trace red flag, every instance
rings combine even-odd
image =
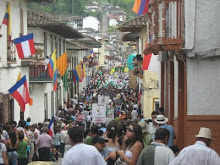
[[[144,55],[143,61],[142,70],[148,70],[150,62],[152,55],[153,54],[148,54],[150,55]]]

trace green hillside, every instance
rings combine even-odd
[[[32,9],[33,10],[42,12],[47,13],[58,15],[75,16],[86,16],[90,14],[85,12],[85,4],[89,2],[91,2],[94,0],[57,0],[53,3],[40,3],[42,4],[31,2],[33,3],[28,3],[28,8]],[[135,17],[135,15],[132,11],[133,3],[134,5],[134,0],[96,0],[97,2],[102,3],[110,3],[114,6],[120,6],[120,8],[126,12],[129,19],[133,17]],[[94,17],[95,16],[98,14],[100,17],[100,13],[93,13]]]

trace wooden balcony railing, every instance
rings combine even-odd
[[[148,17],[146,25],[147,38],[146,47],[147,50],[159,51],[166,50],[180,50],[183,44],[184,32],[184,21],[183,0],[150,0],[149,7]]]
[[[34,81],[47,82],[52,82],[52,80],[48,72],[48,70],[45,70],[45,66],[42,64],[40,65],[30,65],[29,76],[30,81]]]

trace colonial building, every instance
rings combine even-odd
[[[55,49],[56,49],[56,56],[57,60],[64,52],[67,52],[67,47],[66,45],[67,39],[75,39],[82,38],[83,35],[64,23],[62,23],[44,15],[34,11],[28,10],[28,32],[34,34],[34,39],[36,50],[36,55],[32,60],[30,64],[30,73],[29,71],[30,79],[30,94],[33,99],[33,104],[30,108],[30,116],[33,122],[37,122],[42,121],[46,118],[50,118],[57,112],[60,105],[62,106],[64,101],[68,101],[71,97],[69,93],[63,87],[63,83],[58,75],[58,88],[56,92],[53,91],[53,83],[46,68],[45,64],[45,60],[49,59]],[[70,65],[72,61],[72,55],[68,53],[68,55]],[[81,54],[76,54],[77,57]]]
[[[9,90],[16,82],[20,71],[22,76],[26,75],[27,80],[29,83],[29,68],[24,61],[19,59],[17,53],[15,46],[13,43],[14,39],[27,34],[27,0],[17,0],[15,1],[11,1],[11,27],[12,37],[11,35],[12,42],[9,42],[8,37],[9,32],[6,25],[2,25],[0,32],[0,43],[1,47],[0,52],[0,122],[4,122],[3,123],[14,120],[18,121],[21,118],[25,118],[29,116],[29,107],[30,106],[26,105],[26,110],[24,114],[22,113],[18,104],[8,92],[8,88]],[[9,1],[7,0],[0,0],[0,17],[1,21],[2,21],[6,12]],[[34,2],[52,2],[52,0],[37,0]]]
[[[198,132],[200,127],[208,127],[212,130],[214,141],[212,147],[220,154],[220,138],[219,140],[220,129],[218,126],[220,122],[220,113],[219,109],[220,103],[219,101],[220,97],[220,78],[219,80],[220,62],[219,58],[220,52],[219,48],[220,46],[220,25],[219,21],[220,10],[219,12],[220,4],[218,0],[207,1],[203,0],[195,1],[197,0],[162,0],[160,1],[150,1],[146,24],[147,36],[145,53],[147,54],[153,52],[159,55],[161,63],[160,86],[160,106],[165,107],[165,115],[169,118],[170,124],[174,125],[177,135],[177,144],[182,150],[182,148],[195,142],[195,136]]]

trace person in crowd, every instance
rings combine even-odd
[[[24,129],[26,125],[26,122],[24,120],[20,120],[17,128],[15,129],[18,131],[23,131],[24,135],[24,137],[26,137],[25,130]]]
[[[27,151],[28,145],[26,141],[24,139],[24,134],[21,130],[19,133],[18,131],[18,140],[19,138],[18,147],[18,165],[27,165],[28,163]]]
[[[106,165],[106,163],[104,159],[97,149],[94,146],[85,144],[83,142],[83,131],[78,127],[76,126],[69,129],[68,132],[70,139],[73,144],[73,147],[68,151],[66,153],[62,162],[62,165],[71,165],[75,164],[82,165]]]
[[[27,134],[29,144],[28,142],[29,148],[28,162],[31,162],[32,160],[33,154],[34,156],[35,147],[36,137],[38,136],[35,132],[34,133],[35,129],[34,125],[30,125],[30,127],[26,134]]]
[[[55,128],[54,131],[54,135],[52,136],[54,148],[56,149],[55,156],[55,160],[58,161],[58,154],[60,151],[60,145],[61,145],[60,141],[61,137],[60,132],[60,128]]]
[[[38,138],[36,141],[36,145],[37,145],[39,149],[38,148],[39,156],[39,160],[42,161],[49,161],[50,159],[50,148],[52,147],[53,150],[53,141],[51,137],[51,136],[48,135],[47,132],[48,134],[48,129],[47,127],[43,127],[42,129],[42,133]]]
[[[67,135],[67,131],[66,126],[63,126],[61,131],[60,134],[60,140],[61,144],[60,151],[62,155],[62,159],[64,157],[65,145],[65,138]]]
[[[137,124],[131,124],[127,129],[126,135],[124,136],[123,143],[123,150],[118,150],[116,153],[124,160],[126,164],[131,165],[136,165],[138,158],[144,146],[142,140],[142,131],[141,127]],[[129,142],[128,147],[126,143],[129,139]]]
[[[19,140],[18,141],[16,133],[13,129],[9,134],[9,138],[8,138],[6,146],[7,148],[7,154],[9,162],[10,165],[16,165],[17,163],[18,154],[17,151]]]
[[[117,142],[118,141],[117,138],[117,124],[114,121],[110,122],[107,126],[107,131],[106,129],[107,134],[107,138],[108,142],[106,144],[106,149],[108,152],[109,153],[119,150]],[[108,157],[110,158],[105,160],[108,162],[108,165],[114,165],[115,160],[111,159],[111,157]]]
[[[26,121],[26,125],[30,126],[31,124],[31,118],[29,116]]]
[[[131,113],[132,119],[133,122],[135,119],[138,119],[138,115],[137,108],[135,105]]]
[[[172,147],[168,147],[174,152],[175,156],[179,156],[178,155],[180,151],[178,147],[176,146],[170,146]]]
[[[157,111],[153,111],[151,114],[151,121],[148,122],[149,124],[148,130],[151,136],[152,134],[152,137],[155,133],[158,126],[158,125],[155,121],[156,118],[159,113]]]
[[[106,148],[106,144],[104,144],[108,141],[103,138],[104,137],[99,136],[95,136],[92,141],[93,142],[93,146],[97,148],[97,149],[101,154],[104,159],[108,156],[108,152]]]
[[[91,128],[91,136],[89,136],[89,137],[85,139],[85,143],[89,145],[92,145],[92,141],[93,137],[97,136],[99,128],[97,125],[92,125]]]
[[[3,129],[2,134],[6,141],[9,137],[9,134],[12,129],[12,127],[8,124],[7,124],[3,126]]]
[[[170,147],[174,145],[174,141],[176,138],[175,131],[172,125],[165,124],[168,122],[168,118],[164,117],[164,115],[157,115],[156,119],[155,120],[155,121],[158,125],[160,128],[165,128],[170,132],[169,141],[167,145]]]
[[[90,128],[91,122],[92,121],[91,117],[91,113],[90,111],[86,117],[86,128]]]
[[[153,140],[152,141],[152,136],[149,134],[148,129],[148,124],[144,121],[140,121],[139,124],[141,126],[142,130],[143,139],[144,147],[148,146],[149,145],[150,145]]]
[[[137,165],[169,165],[169,164],[175,157],[175,156],[172,150],[168,147],[167,146],[170,134],[168,130],[164,128],[158,128],[155,134],[155,141],[150,145],[144,148],[139,157]]]
[[[9,165],[8,161],[7,152],[5,144],[1,142],[2,140],[2,136],[0,136],[0,165]]]
[[[158,111],[159,115],[164,115],[164,108],[163,107],[159,107]]]
[[[201,127],[198,135],[194,136],[196,137],[196,143],[190,146],[186,147],[182,150],[180,152],[176,158],[169,164],[172,165],[183,165],[187,164],[194,165],[219,165],[220,163],[220,158],[218,154],[212,149],[209,147],[212,141],[212,133],[210,129],[210,128]]]

